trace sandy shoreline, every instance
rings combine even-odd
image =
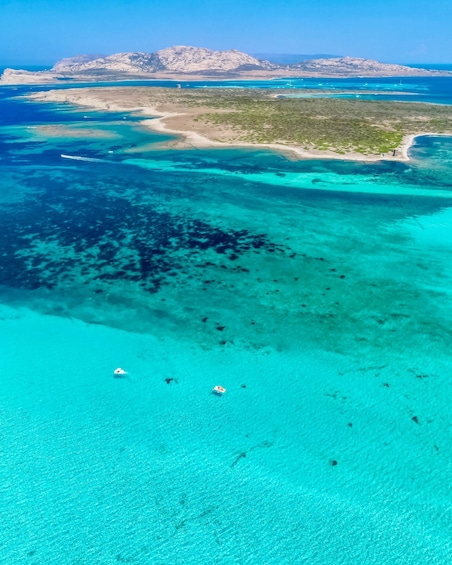
[[[174,113],[161,114],[154,109],[156,117],[151,120],[145,120],[140,123],[152,130],[157,132],[176,135],[181,138],[173,142],[166,142],[164,145],[174,149],[195,148],[238,148],[242,147],[253,148],[268,148],[282,153],[289,154],[296,159],[331,159],[373,162],[384,160],[391,160],[395,161],[406,162],[410,160],[409,151],[414,142],[417,137],[428,135],[446,135],[427,132],[406,135],[397,149],[395,156],[368,156],[357,153],[336,154],[330,151],[308,151],[296,146],[271,143],[263,143],[259,144],[247,143],[224,143],[215,141],[195,132],[180,130],[169,128],[165,121],[167,119],[183,115]],[[149,108],[143,109],[146,113],[152,110]]]
[[[276,80],[317,79],[390,78],[451,76],[452,72],[447,70],[431,70],[420,68],[412,68],[394,71],[371,71],[363,69],[345,72],[331,70],[299,69],[284,68],[269,70],[249,70],[240,72],[202,72],[162,71],[150,73],[146,72],[137,72],[111,71],[101,74],[94,72],[90,75],[85,72],[80,74],[68,72],[56,72],[51,70],[35,71],[7,68],[0,77],[0,86],[27,85],[54,85],[84,83],[145,81],[150,83],[160,81],[187,82],[203,82],[207,81],[218,82],[246,81],[255,80]]]
[[[165,110],[160,107],[147,105],[125,104],[119,104],[110,98],[106,100],[98,96],[93,96],[89,93],[83,93],[81,89],[68,91],[68,90],[40,92],[28,95],[29,99],[46,102],[67,103],[83,107],[89,110],[100,110],[138,115],[149,118],[137,123],[153,131],[177,136],[177,139],[164,142],[158,146],[162,149],[213,148],[265,148],[285,154],[289,158],[296,160],[307,159],[326,159],[347,160],[365,162],[375,162],[385,160],[404,162],[410,161],[409,151],[418,136],[431,136],[452,135],[448,133],[438,133],[430,131],[419,132],[405,135],[401,143],[395,150],[395,154],[366,155],[355,152],[336,153],[332,151],[307,150],[295,145],[272,143],[254,143],[233,141],[229,142],[217,141],[198,132],[178,127],[170,127],[167,121],[180,122],[189,116],[188,112],[178,112]]]

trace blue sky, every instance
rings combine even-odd
[[[378,59],[389,62],[424,63],[452,63],[452,0],[280,0],[117,0],[0,0],[0,63],[52,63],[63,57],[84,53],[108,54],[125,51],[153,51],[173,45],[192,45],[218,49],[237,49],[250,53],[328,53]]]

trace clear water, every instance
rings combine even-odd
[[[1,418],[0,557],[6,564],[208,563],[343,564],[445,564],[450,562],[451,457],[450,406],[452,287],[452,138],[419,137],[409,163],[291,162],[270,151],[220,150],[162,151],[158,144],[163,137],[144,130],[123,115],[80,112],[8,99],[3,89],[0,137],[2,236],[0,243]],[[210,394],[216,383],[228,388],[221,399]],[[112,378],[118,365],[128,370],[126,378]]]
[[[264,80],[248,81],[242,80],[188,81],[180,83],[183,88],[249,88],[294,90],[293,97],[304,96],[312,96],[312,93],[303,93],[304,90],[315,91],[313,96],[324,97],[353,98],[357,97],[367,100],[390,100],[444,104],[452,104],[452,76],[440,76],[438,77],[388,77],[366,78],[284,78],[272,80]],[[135,81],[88,83],[59,82],[48,86],[21,86],[13,87],[0,85],[0,99],[12,93],[19,94],[37,90],[46,90],[58,88],[77,88],[87,86],[93,87],[100,86],[155,86],[176,88],[178,83],[174,81],[146,80],[148,81]],[[346,95],[335,91],[346,91]]]

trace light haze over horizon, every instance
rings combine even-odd
[[[128,51],[151,52],[175,45],[190,45],[218,50],[235,49],[249,53],[302,54],[328,53],[398,63],[452,63],[452,2],[448,0],[429,1],[425,0],[375,0],[370,4],[357,0],[324,0],[320,3],[303,0],[262,0],[255,4],[241,0],[169,0],[164,1],[146,0],[58,0],[0,0],[0,63],[13,65],[22,64],[51,65],[61,58],[82,54],[109,54]]]

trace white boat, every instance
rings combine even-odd
[[[127,375],[127,373],[124,369],[120,368],[116,368],[113,373],[114,373],[115,376],[122,376]]]
[[[227,390],[223,387],[219,385],[218,385],[214,387],[213,386],[212,393],[217,395],[219,396],[222,396],[226,391]]]

